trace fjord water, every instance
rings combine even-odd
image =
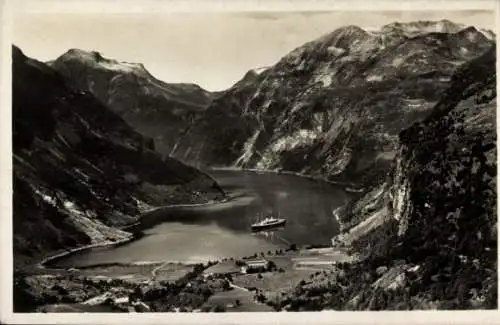
[[[155,224],[144,230],[144,236],[137,240],[118,247],[104,247],[69,256],[57,262],[57,266],[83,266],[112,263],[130,263],[167,261],[172,262],[195,263],[226,257],[241,257],[276,249],[289,247],[292,243],[298,245],[330,245],[332,236],[336,235],[339,228],[332,211],[347,202],[349,195],[342,187],[291,175],[229,170],[209,170],[211,175],[225,191],[238,197],[227,202],[213,205],[159,210],[155,212]],[[250,230],[250,225],[255,222],[257,214],[272,212],[287,220],[286,228],[270,233],[253,234]]]

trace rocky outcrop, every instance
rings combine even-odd
[[[447,87],[451,77],[460,65],[483,54],[493,43],[482,31],[445,21],[389,24],[376,31],[367,31],[355,26],[342,27],[289,53],[277,63],[259,74],[249,73],[239,82],[214,101],[182,142],[181,147],[187,148],[182,155],[184,159],[212,165],[234,165],[239,167],[288,170],[308,174],[325,176],[332,180],[355,182],[360,185],[371,186],[381,184],[393,166],[397,152],[397,141],[399,132],[429,115]]]
[[[161,154],[176,156],[178,141],[190,128],[199,114],[203,112],[212,100],[213,94],[194,84],[166,83],[155,78],[142,64],[136,63],[122,62],[104,57],[98,52],[94,51],[90,52],[78,49],[71,49],[49,64],[62,74],[70,86],[78,91],[88,91],[122,118],[138,131],[154,140],[156,148]]]
[[[320,308],[358,310],[417,309],[497,309],[497,256],[496,131],[496,48],[494,45],[484,54],[460,67],[451,78],[450,84],[428,118],[414,124],[400,133],[396,164],[384,185],[351,204],[345,215],[339,215],[344,223],[343,232],[336,241],[348,245],[362,256],[361,261],[350,265],[340,265],[342,277],[321,290],[310,292],[305,301],[300,297],[291,297],[288,301],[301,301],[300,309]]]
[[[16,265],[45,253],[84,245],[119,241],[131,235],[117,228],[136,222],[143,207],[182,203],[199,203],[223,197],[223,193],[212,178],[173,159],[163,157],[154,150],[153,141],[136,132],[120,117],[105,106],[87,91],[77,91],[67,86],[62,76],[48,65],[26,57],[17,47],[13,47],[13,193],[14,256]]]

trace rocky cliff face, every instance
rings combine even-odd
[[[497,308],[497,265],[496,122],[496,48],[494,45],[484,54],[460,67],[451,78],[449,86],[433,109],[430,116],[402,131],[399,135],[396,165],[383,185],[366,195],[344,212],[351,212],[343,216],[344,233],[336,239],[337,243],[348,245],[363,256],[361,262],[351,265],[341,265],[336,281],[316,288],[303,287],[282,304],[287,308],[308,310],[325,308],[362,310],[397,309],[458,309]]]
[[[103,103],[121,116],[132,126],[141,133],[154,139],[157,150],[163,154],[176,156],[177,141],[191,126],[198,115],[206,109],[214,95],[194,84],[178,84],[162,82],[150,74],[142,64],[123,62],[103,57],[99,52],[89,52],[77,49],[72,49],[50,63],[51,66],[62,74],[70,85],[78,91],[87,90]]]
[[[395,158],[398,133],[413,123],[428,116],[446,88],[452,75],[460,65],[484,53],[493,44],[482,31],[444,21],[386,25],[378,31],[367,31],[355,26],[344,27],[300,47],[285,56],[276,64],[258,74],[248,73],[245,78],[212,102],[200,121],[189,132],[182,144],[184,158],[214,165],[231,165],[269,169],[283,169],[368,185],[379,184],[391,167]]]
[[[206,175],[171,158],[164,158],[154,150],[153,141],[136,132],[120,117],[105,106],[87,91],[76,91],[67,86],[62,76],[48,65],[26,57],[17,47],[13,47],[13,158],[14,206],[14,253],[16,265],[30,257],[59,249],[118,240],[126,238],[131,234],[116,229],[137,220],[139,213],[150,206],[180,203],[203,202],[220,197],[224,194],[214,181]]]

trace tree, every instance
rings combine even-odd
[[[265,303],[267,299],[266,298],[264,294],[260,293],[257,296],[256,294],[256,298],[257,302],[264,303]]]
[[[269,271],[273,271],[277,269],[277,268],[276,264],[272,261],[269,261],[267,269]]]
[[[225,312],[226,310],[224,306],[218,304],[216,305],[212,308],[212,312]]]

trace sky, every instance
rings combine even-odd
[[[226,89],[242,78],[249,69],[272,65],[294,48],[345,25],[357,25],[364,28],[373,28],[397,21],[435,20],[448,19],[454,22],[495,30],[495,17],[493,11],[350,11],[298,12],[261,11],[257,12],[136,12],[132,13],[92,12],[73,12],[60,13],[42,12],[19,12],[12,18],[12,42],[21,48],[26,55],[42,61],[48,61],[56,58],[71,48],[100,51],[103,56],[121,61],[143,63],[148,71],[156,77],[167,82],[193,82],[210,91]]]

